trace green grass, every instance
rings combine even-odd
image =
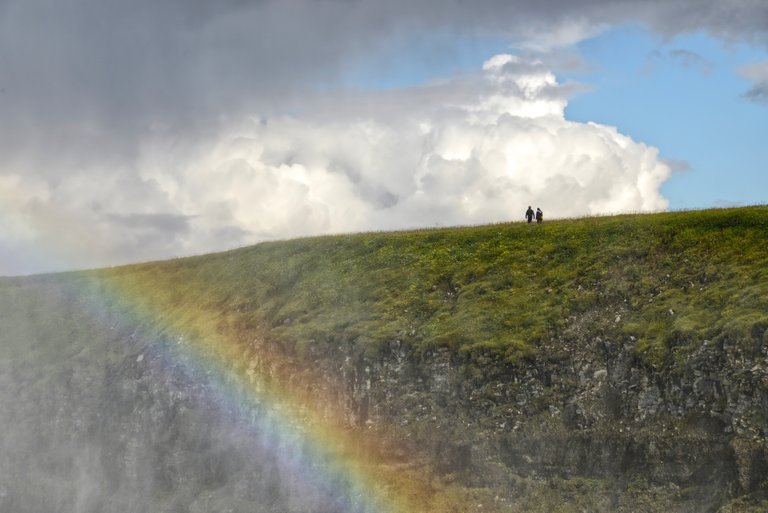
[[[477,363],[495,359],[515,364],[537,354],[542,342],[553,340],[561,342],[595,336],[616,340],[634,340],[639,355],[652,365],[683,363],[687,354],[706,340],[738,343],[747,351],[759,350],[768,335],[768,206],[744,208],[560,220],[538,225],[516,223],[431,230],[327,236],[261,244],[222,253],[87,272],[0,281],[0,300],[6,305],[1,312],[30,323],[25,342],[26,357],[37,360],[28,348],[51,349],[37,341],[53,337],[44,330],[90,322],[74,302],[69,310],[55,305],[67,304],[56,284],[63,281],[90,283],[93,276],[104,290],[132,290],[162,326],[166,317],[190,331],[235,327],[238,333],[258,332],[298,355],[320,356],[340,344],[372,358],[396,339],[418,354],[443,346]],[[22,329],[18,323],[2,322],[9,329]],[[37,316],[13,314],[23,310]],[[101,296],[115,302],[114,294]],[[67,350],[84,350],[77,344]],[[50,354],[51,362],[62,355]]]
[[[394,339],[405,342],[418,353],[443,346],[473,359],[494,356],[513,363],[535,354],[539,342],[550,337],[569,338],[576,318],[590,318],[590,334],[619,339],[635,338],[639,353],[655,366],[707,339],[729,337],[747,344],[761,344],[768,321],[768,207],[757,207],[552,221],[539,226],[517,223],[432,230],[330,236],[268,243],[217,254],[117,268],[99,272],[101,277],[138,287],[144,297],[191,319],[204,316],[262,332],[296,353],[322,354],[333,344],[347,344],[372,357]]]

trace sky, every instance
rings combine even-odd
[[[546,219],[590,215],[766,204],[768,147],[768,5],[764,0],[473,0],[133,0],[0,0],[0,276],[108,266],[218,251],[263,241],[321,234],[519,221],[528,205],[542,208]]]

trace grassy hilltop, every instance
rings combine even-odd
[[[349,436],[330,448],[380,483],[380,494],[403,497],[409,512],[459,513],[478,510],[494,512],[579,511],[717,511],[724,513],[760,511],[768,497],[768,249],[768,206],[606,217],[412,231],[329,236],[265,243],[222,253],[84,272],[0,280],[0,427],[6,432],[0,446],[0,510],[27,511],[124,511],[191,512],[216,510],[282,512],[321,511],[328,492],[316,489],[299,504],[281,466],[259,451],[237,431],[238,420],[203,402],[206,376],[190,377],[179,363],[189,354],[177,348],[197,343],[197,351],[209,352],[231,386],[272,390],[291,398],[297,421]],[[90,476],[89,496],[82,498],[83,475]]]
[[[519,223],[472,227],[331,236],[261,244],[223,253],[134,266],[103,272],[105,279],[131,280],[151,300],[184,308],[236,313],[247,322],[267,329],[272,337],[299,352],[321,352],[328,340],[350,341],[360,350],[372,355],[394,338],[405,340],[418,351],[442,346],[468,355],[499,354],[511,363],[536,352],[537,343],[565,327],[567,319],[605,308],[612,313],[601,328],[606,336],[632,336],[639,339],[638,350],[651,363],[660,364],[674,353],[683,358],[690,344],[726,333],[747,340],[768,326],[768,207],[748,208],[560,220],[538,225]]]

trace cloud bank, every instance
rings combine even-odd
[[[108,126],[125,140],[123,150],[131,151],[130,136],[154,123],[187,123],[227,113],[282,108],[285,102],[302,93],[303,85],[335,79],[346,67],[396,42],[428,37],[432,33],[502,37],[519,46],[541,49],[566,46],[596,33],[604,26],[628,22],[642,23],[668,35],[699,30],[733,40],[768,41],[768,4],[759,0],[634,0],[617,2],[613,0],[476,0],[471,2],[435,0],[228,0],[213,2],[202,0],[135,0],[129,3],[113,0],[1,0],[0,7],[0,89],[4,90],[1,106],[6,127],[12,125],[19,134],[32,127],[37,134],[49,126],[47,137],[57,143],[55,132],[63,125],[86,132]],[[423,59],[428,60],[436,50],[427,44]],[[4,131],[3,142],[13,133]]]
[[[181,135],[172,127],[159,127],[145,137],[130,166],[77,160],[60,163],[65,179],[27,178],[35,174],[32,168],[2,177],[13,198],[15,215],[5,216],[17,248],[4,247],[6,263],[26,246],[45,244],[67,249],[60,255],[86,265],[101,265],[209,251],[270,239],[339,232],[495,222],[521,219],[528,204],[541,207],[550,217],[664,209],[668,205],[658,189],[672,171],[655,149],[634,141],[608,126],[568,121],[563,112],[577,85],[559,83],[543,63],[506,54],[490,58],[478,73],[416,87],[382,92],[335,92],[308,98],[300,115],[233,119],[208,131]]]
[[[430,41],[456,37],[497,37],[524,51],[549,55],[618,23],[640,23],[666,35],[701,30],[726,40],[768,42],[768,4],[758,0],[627,0],[477,0],[472,2],[435,0],[163,0],[67,0],[0,0],[0,274],[101,265],[210,251],[271,238],[342,231],[488,222],[519,217],[520,204],[537,203],[550,215],[562,216],[625,210],[654,210],[667,205],[657,190],[670,171],[654,149],[629,139],[610,127],[569,122],[562,113],[576,85],[557,83],[548,68],[534,59],[492,58],[481,73],[417,87],[386,92],[339,91],[345,69],[370,59],[375,63],[390,47],[413,48],[415,63],[451,57],[452,50]],[[747,98],[764,102],[765,81],[757,79]],[[689,55],[679,55],[683,63],[701,65]]]

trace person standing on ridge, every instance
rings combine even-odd
[[[541,209],[537,207],[535,217],[538,225],[539,224],[543,222],[543,213]]]
[[[534,212],[531,207],[532,206],[529,206],[525,214],[526,219],[529,224],[531,223],[534,216]]]

